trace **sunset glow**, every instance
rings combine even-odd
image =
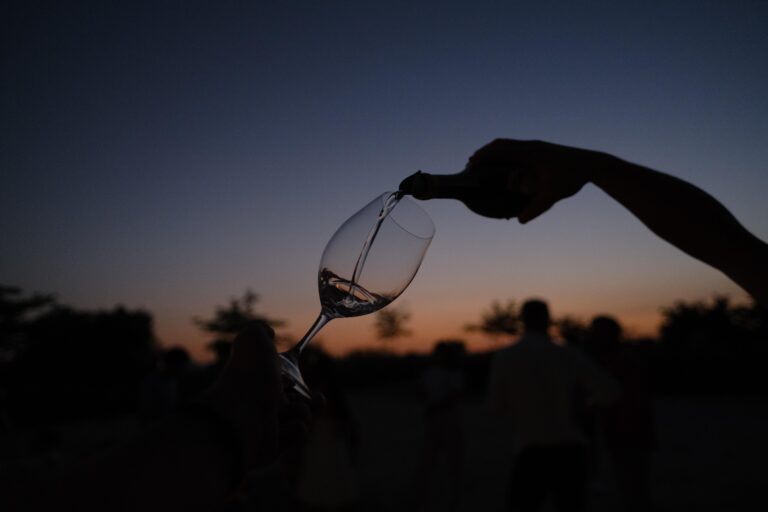
[[[186,345],[197,358],[206,358],[206,338],[191,321],[250,288],[261,296],[257,310],[288,322],[283,334],[298,338],[318,314],[317,266],[326,241],[350,214],[418,169],[439,173],[458,172],[475,149],[497,137],[537,139],[602,150],[688,180],[714,195],[755,235],[768,240],[768,129],[768,41],[765,5],[679,2],[629,7],[621,3],[587,7],[564,3],[396,3],[253,2],[239,7],[190,6],[179,13],[168,5],[130,8],[98,4],[86,13],[61,6],[42,18],[18,21],[18,57],[4,64],[0,206],[0,282],[58,295],[60,302],[87,309],[119,305],[151,311],[163,346]],[[491,346],[482,336],[464,331],[493,300],[545,298],[556,316],[569,315],[586,320],[600,312],[617,316],[632,336],[655,335],[661,308],[680,300],[700,300],[721,292],[743,301],[745,294],[718,272],[668,246],[601,191],[590,185],[528,225],[479,218],[454,201],[424,202],[438,230],[416,279],[395,305],[410,310],[412,336],[391,342],[392,350],[427,352],[439,338],[463,338],[474,351]],[[333,321],[319,337],[334,354],[379,346],[369,318]]]

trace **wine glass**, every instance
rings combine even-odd
[[[298,363],[301,352],[314,336],[332,319],[370,314],[386,306],[398,297],[409,285],[417,271],[435,232],[434,224],[424,210],[412,199],[397,192],[386,192],[373,200],[347,220],[333,235],[323,251],[318,273],[318,285],[321,307],[320,314],[307,332],[293,348],[280,354],[283,375],[290,382],[290,387],[305,397],[310,399],[310,392],[303,379]]]

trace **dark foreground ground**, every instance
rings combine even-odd
[[[652,483],[656,511],[739,511],[768,510],[768,400],[761,398],[709,398],[663,398],[656,401],[656,407],[660,446],[654,457]],[[419,405],[416,401],[386,393],[353,393],[351,401],[361,426],[360,483],[365,503],[379,510],[399,510],[417,466],[425,433]],[[504,509],[505,484],[510,465],[509,448],[503,426],[491,420],[479,400],[467,403],[464,413],[467,452],[466,465],[461,479],[459,506],[454,510],[469,511],[478,510],[495,511]],[[617,497],[611,487],[610,474],[604,474],[600,488],[591,490],[591,510],[618,510]],[[437,503],[446,489],[436,491]]]
[[[413,482],[425,476],[420,468],[426,432],[420,402],[408,389],[359,391],[349,394],[351,412],[359,427],[359,451],[351,483],[361,497],[358,510],[383,511],[416,510],[499,511],[504,509],[505,484],[510,466],[509,446],[504,427],[490,418],[479,399],[467,401],[463,410],[466,450],[465,465],[455,484],[437,486],[427,493],[427,507],[412,507],[416,503]],[[654,500],[658,511],[743,511],[768,510],[768,402],[763,398],[691,398],[669,397],[656,400],[656,407],[660,446],[654,458],[652,480]],[[73,461],[99,451],[136,430],[136,422],[130,418],[56,426],[43,433],[17,433],[14,439],[6,435],[0,438],[0,467],[11,460],[22,460],[27,469],[65,467]],[[591,511],[619,510],[608,473],[591,492]],[[437,482],[450,482],[450,466],[438,465]],[[447,501],[457,501],[454,508]]]

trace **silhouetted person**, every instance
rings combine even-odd
[[[219,372],[224,368],[230,356],[232,348],[232,342],[230,341],[218,339],[212,342],[207,347],[215,354],[215,360],[211,366]]]
[[[599,364],[611,374],[620,385],[621,393],[617,401],[598,410],[596,415],[598,427],[622,502],[626,510],[634,512],[647,511],[651,509],[650,490],[650,459],[657,442],[648,369],[644,362],[625,345],[621,343],[622,330],[620,325],[613,317],[599,316],[593,319],[590,326],[588,342]]]
[[[483,176],[482,180],[476,180],[468,190],[428,191],[424,198],[443,196],[470,199],[475,211],[487,216],[498,216],[499,205],[508,202],[514,209],[514,214],[521,223],[526,223],[542,214],[559,201],[575,194],[588,182],[597,186],[626,208],[658,236],[690,255],[720,270],[749,293],[764,307],[768,306],[768,245],[745,229],[726,208],[711,196],[694,185],[669,175],[625,161],[605,153],[543,142],[497,139],[476,151],[470,158],[462,177],[470,184],[472,176]],[[416,198],[423,191],[412,190]],[[400,186],[406,186],[409,177]]]
[[[549,336],[550,314],[545,302],[538,300],[529,300],[523,304],[521,314],[525,332],[517,343],[501,351],[495,356],[492,364],[489,387],[490,405],[497,416],[509,416],[514,428],[515,451],[508,493],[509,509],[517,511],[538,511],[548,496],[552,498],[555,509],[559,511],[580,511],[585,509],[586,464],[583,432],[574,417],[575,402],[580,395],[595,404],[603,405],[611,403],[618,395],[618,387],[613,379],[577,351],[554,344]]]
[[[465,438],[461,406],[465,389],[465,378],[463,369],[464,347],[460,342],[450,342],[442,341],[435,346],[430,363],[421,376],[421,388],[424,401],[425,439],[423,459],[414,482],[415,487],[414,492],[419,510],[453,510],[457,508],[460,498],[461,478],[463,473],[465,452]]]
[[[33,480],[17,474],[0,482],[0,509],[4,512],[51,510],[85,512],[126,511],[161,512],[218,510],[238,487],[243,475],[250,472],[264,474],[274,471],[282,453],[301,441],[311,419],[307,403],[288,400],[283,393],[272,328],[261,322],[255,322],[234,341],[232,356],[218,381],[197,400],[194,407],[175,415],[88,463],[50,480]]]
[[[141,385],[140,414],[143,419],[151,421],[165,418],[177,410],[180,404],[187,398],[190,358],[188,353],[183,347],[173,347],[163,352],[159,360],[158,367],[151,373],[145,377]]]
[[[321,393],[326,401],[322,412],[316,415],[304,449],[300,478],[298,480],[297,496],[299,503],[299,510],[318,511],[343,511],[356,510],[360,497],[355,458],[357,450],[357,426],[350,413],[346,395],[337,377],[335,361],[321,349],[309,346],[305,349],[302,355],[301,366],[303,375],[309,387],[316,393]]]
[[[582,395],[583,391],[577,390],[574,402],[573,418],[585,436],[585,450],[588,480],[593,480],[598,473],[600,461],[600,452],[597,437],[596,427],[595,408],[588,404],[588,398]],[[558,325],[559,334],[567,348],[578,351],[586,356],[591,357],[586,339],[587,333],[586,327],[582,327],[581,322],[568,320],[561,320]]]
[[[211,342],[207,345],[207,349],[213,353],[215,358],[213,362],[204,367],[201,372],[201,383],[206,387],[214,383],[225,367],[231,353],[232,346],[232,342],[224,339],[218,339]]]

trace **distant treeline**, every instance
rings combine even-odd
[[[4,416],[19,424],[56,421],[87,416],[136,412],[143,379],[155,370],[162,352],[154,336],[151,315],[144,311],[130,311],[119,307],[106,311],[80,311],[60,305],[50,296],[25,296],[18,288],[0,287],[0,405]],[[751,394],[768,395],[768,385],[764,376],[768,362],[768,313],[754,305],[734,305],[723,296],[710,301],[689,303],[681,302],[663,310],[663,320],[658,339],[626,340],[627,347],[646,363],[655,391],[662,394]],[[397,355],[383,351],[355,353],[333,362],[338,382],[347,389],[389,386],[412,386],[431,361],[428,355]],[[465,371],[469,391],[479,396],[484,393],[492,352],[467,354],[460,350],[462,356],[457,361]],[[588,353],[588,327],[569,319],[569,342]],[[453,345],[460,348],[462,342],[454,340]]]
[[[128,311],[120,307],[107,311],[78,311],[58,304],[49,296],[22,297],[16,288],[0,287],[0,397],[4,411],[17,422],[26,423],[46,422],[85,416],[111,414],[132,411],[136,408],[141,380],[153,367],[158,348],[153,332],[151,314],[141,311]]]
[[[656,394],[733,394],[768,395],[768,380],[764,377],[768,366],[768,312],[755,305],[734,305],[725,296],[718,296],[710,301],[680,302],[662,310],[663,319],[658,338],[624,339],[626,350],[633,353],[646,367]],[[389,382],[415,380],[430,361],[430,357],[416,355],[398,356],[384,352],[361,352],[349,356],[337,362],[338,370],[350,386],[368,386],[385,385]],[[476,393],[483,394],[493,352],[465,354],[463,364],[469,389]],[[590,355],[588,324],[569,317],[558,326],[562,335],[566,326],[568,344]]]
[[[732,305],[727,297],[719,296],[708,302],[702,301],[690,303],[680,302],[663,310],[663,322],[660,329],[658,343],[649,346],[653,372],[658,390],[662,392],[708,394],[753,394],[768,395],[768,380],[764,377],[768,363],[768,311],[754,304],[748,305]]]

